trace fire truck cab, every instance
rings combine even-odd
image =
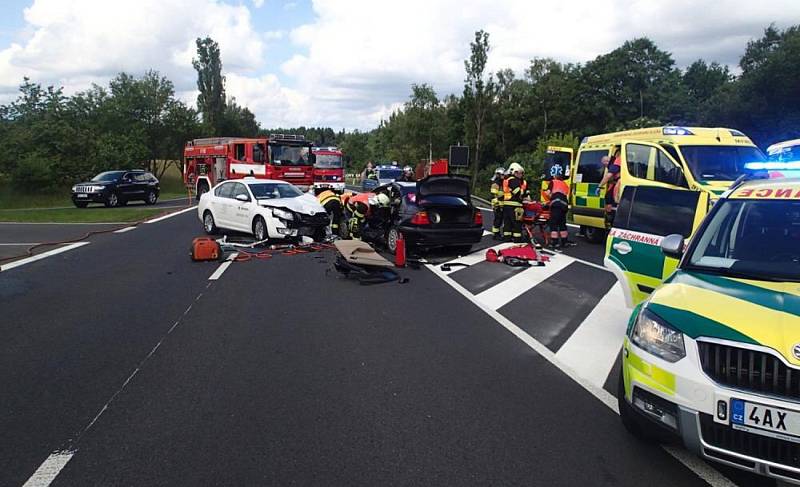
[[[339,192],[344,192],[345,188],[344,161],[344,157],[342,151],[335,147],[315,147],[312,151],[315,157],[315,161],[313,173],[313,187],[315,191],[321,191],[328,189]]]
[[[188,189],[195,191],[197,198],[223,180],[249,177],[287,181],[297,186],[303,191],[307,191],[312,185],[314,156],[311,150],[312,144],[299,135],[272,134],[267,137],[260,138],[219,137],[195,139],[187,142],[184,151],[184,182]]]

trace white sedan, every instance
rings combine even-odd
[[[252,234],[258,242],[270,239],[298,239],[305,236],[320,240],[325,237],[329,219],[325,210],[313,195],[301,192],[297,187],[284,181],[261,179],[249,177],[243,179],[229,180],[220,183],[201,196],[198,206],[198,215],[207,234],[214,234],[220,229],[233,230]]]

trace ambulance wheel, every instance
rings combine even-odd
[[[257,216],[253,223],[253,234],[256,241],[260,242],[268,238],[268,233],[266,224],[264,220],[261,216]]]
[[[395,254],[397,250],[397,244],[400,234],[399,230],[394,226],[388,230],[386,237],[386,245],[387,249],[391,254]]]
[[[104,202],[105,207],[113,208],[119,206],[120,200],[118,196],[115,192],[111,192],[106,198]]]
[[[216,234],[219,228],[216,227],[214,218],[212,214],[209,210],[206,210],[203,215],[203,226],[206,233],[210,235]]]
[[[665,433],[661,431],[659,427],[648,420],[635,411],[633,406],[626,401],[625,394],[624,381],[622,371],[620,372],[617,391],[618,407],[621,420],[626,430],[631,434],[640,440],[651,443],[655,443],[667,440]]]
[[[605,230],[594,227],[586,226],[584,229],[584,234],[589,242],[598,244],[604,242],[606,234]]]

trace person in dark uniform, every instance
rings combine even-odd
[[[508,167],[512,175],[503,181],[503,213],[504,217],[503,240],[508,241],[522,242],[522,223],[524,212],[523,205],[523,201],[527,193],[527,182],[523,179],[524,169],[519,163],[513,163]]]

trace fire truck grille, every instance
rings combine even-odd
[[[720,384],[742,390],[797,400],[800,397],[800,370],[789,367],[775,355],[764,352],[710,342],[698,341],[698,346],[701,364],[705,373],[715,381]]]

